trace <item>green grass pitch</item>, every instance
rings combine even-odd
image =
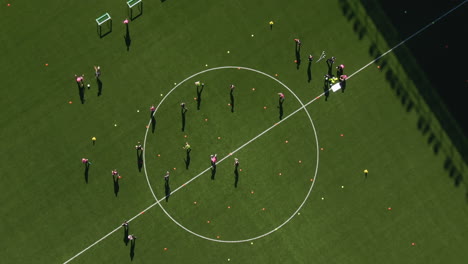
[[[389,33],[378,29],[357,1],[279,0],[194,1],[187,0],[143,1],[143,10],[135,7],[128,27],[121,22],[129,16],[126,1],[58,1],[13,1],[2,1],[0,8],[1,106],[0,198],[1,231],[0,254],[3,263],[110,263],[463,263],[467,260],[468,224],[467,184],[462,179],[467,170],[465,161],[417,91],[416,86],[426,84],[408,75],[396,55],[407,52],[404,46],[354,75],[348,82],[345,90],[323,95],[323,77],[327,70],[326,59],[335,55],[338,64],[345,64],[345,74],[352,74],[392,47],[382,36]],[[105,22],[100,37],[95,19],[107,12],[112,16],[112,28]],[[121,223],[130,218],[129,233],[138,236],[134,244],[126,243]],[[79,89],[74,79],[75,74],[85,76],[84,103],[80,102]],[[144,166],[140,168],[135,146],[139,141],[144,143]],[[209,156],[216,153],[220,161],[213,179]],[[102,67],[100,96],[93,68],[96,64]],[[295,62],[295,37],[302,41],[299,66]],[[150,121],[150,105],[158,106],[154,125]],[[81,158],[88,158],[92,163],[86,176]],[[116,168],[122,176],[117,185],[110,174]],[[183,101],[188,107],[183,124],[180,105]],[[189,160],[183,147],[186,141],[192,145]],[[170,174],[168,199],[164,176],[167,170]],[[280,110],[278,100],[281,91],[287,96]],[[205,83],[203,91],[197,94],[196,81]],[[314,55],[308,78],[308,54]],[[234,157],[240,160],[236,178]],[[229,84],[237,86],[230,97]],[[323,50],[327,57],[316,63]],[[207,71],[224,65],[234,67]],[[419,21],[421,27],[430,21]]]

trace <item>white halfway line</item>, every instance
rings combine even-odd
[[[461,3],[447,12],[442,15],[415,33],[381,55],[352,74],[348,78],[348,79],[355,75],[395,49],[423,31],[433,24],[457,9],[468,1],[466,0]],[[220,163],[230,156],[243,148],[249,144],[253,141],[267,132],[277,125],[281,123],[289,118],[327,93],[331,89],[329,89],[318,96],[305,104],[290,114],[247,142],[232,152],[228,155],[222,158],[218,163]],[[118,227],[111,231],[107,234],[66,261],[63,263],[65,264],[70,262],[106,238],[117,231],[122,227],[118,225]],[[129,223],[165,199],[168,196],[165,196],[152,204],[130,219],[128,221]],[[176,189],[169,195],[171,195],[185,186],[192,181],[208,171],[212,167],[209,167],[203,171],[199,174],[180,186]]]

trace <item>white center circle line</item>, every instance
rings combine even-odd
[[[150,125],[151,127],[152,120],[149,121],[145,135],[143,145],[144,145],[143,152],[143,163],[146,180],[152,194],[156,201],[154,205],[158,204],[159,206],[170,219],[180,227],[191,234],[204,239],[216,242],[229,243],[239,243],[251,241],[264,237],[278,230],[290,221],[299,211],[304,205],[310,195],[316,180],[318,170],[319,158],[319,146],[317,133],[312,119],[306,107],[310,102],[305,105],[293,91],[282,82],[272,76],[258,70],[239,66],[222,66],[204,70],[194,74],[177,84],[166,94],[158,105],[152,117],[154,117],[162,104],[169,95],[177,88],[188,80],[203,73],[216,70],[227,69],[240,69],[252,71],[263,75],[272,79],[280,84],[285,88],[298,100],[301,105],[301,107],[290,114],[245,143],[229,154],[218,161],[217,165],[260,137],[301,110],[304,109],[309,119],[314,132],[316,147],[316,151],[317,157],[314,175],[311,185],[303,201],[290,217],[278,226],[270,231],[255,237],[239,240],[224,240],[207,237],[199,234],[185,227],[171,216],[162,205],[161,203],[167,196],[172,195],[179,190],[208,171],[209,171],[211,167],[209,167],[161,199],[158,199],[153,190],[148,175],[146,165],[146,143]]]

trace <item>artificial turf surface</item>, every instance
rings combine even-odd
[[[183,226],[204,237],[221,240],[245,240],[273,231],[293,215],[310,190],[318,159],[318,171],[313,190],[299,213],[277,231],[259,239],[237,243],[219,243],[200,238],[180,228],[156,205],[130,222],[130,232],[138,237],[132,251],[131,243],[125,244],[123,227],[75,258],[71,263],[220,263],[225,262],[238,263],[461,263],[468,258],[465,248],[468,241],[466,186],[462,179],[467,165],[417,91],[417,83],[409,77],[393,53],[355,75],[348,81],[346,90],[315,98],[323,93],[323,76],[327,71],[325,60],[311,63],[312,80],[308,82],[308,54],[319,57],[322,51],[346,65],[344,72],[351,75],[376,57],[375,49],[384,52],[390,48],[360,6],[353,1],[145,1],[143,15],[130,22],[128,32],[121,22],[127,15],[126,4],[108,0],[71,2],[47,0],[27,3],[16,1],[1,6],[2,42],[0,71],[2,75],[1,155],[2,235],[0,254],[6,263],[63,263],[154,203],[149,186],[171,217]],[[212,180],[208,157],[214,153],[223,158],[279,121],[278,92],[285,93],[283,121],[219,164]],[[291,92],[269,77],[243,69],[224,69],[207,72],[188,79],[169,94],[172,88],[195,73],[219,66],[241,66],[255,69],[274,77],[289,87]],[[94,19],[108,11],[113,19],[112,31],[100,39]],[[135,144],[146,136],[145,167],[139,170]],[[81,104],[74,74],[83,74],[92,88],[86,90]],[[99,97],[93,65],[102,66],[102,93]],[[316,100],[307,107],[318,138],[304,110],[287,117],[302,105],[295,96],[305,103]],[[295,64],[295,37],[301,39],[301,65]],[[165,202],[164,173],[169,170],[171,195]],[[150,122],[149,106],[162,102],[155,115],[154,133]],[[186,102],[188,108],[183,132],[180,108],[180,102]],[[192,147],[188,169],[183,145],[187,140]],[[80,161],[84,156],[92,162],[87,177]],[[238,183],[235,187],[234,156],[240,159]],[[110,173],[115,167],[123,177],[116,186]],[[194,82],[199,80],[206,84],[199,100]],[[365,32],[356,27],[356,17],[365,18]],[[233,113],[228,86],[235,83]],[[354,15],[342,10],[345,3]],[[94,136],[98,139],[94,146],[90,139]],[[268,24],[272,19],[275,23],[271,30]],[[197,178],[177,190],[193,177]]]

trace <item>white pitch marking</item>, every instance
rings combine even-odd
[[[426,26],[398,44],[389,51],[393,50],[408,40],[421,32],[450,13],[457,9],[468,1],[466,0],[461,3],[444,14]],[[121,228],[121,226],[119,226],[83,250],[78,253],[74,256],[68,260],[63,263],[68,263],[106,238]],[[300,108],[283,119],[284,120],[290,116],[296,113],[303,108],[304,108],[313,102],[317,99],[325,94],[324,91],[321,95],[310,101]],[[388,51],[383,54],[370,63],[360,69],[349,76],[348,79],[356,74],[388,53]],[[148,210],[158,204],[162,199],[154,203],[148,207],[141,212]],[[129,220],[131,221],[138,217],[142,213],[139,213]],[[168,96],[166,95],[163,100]],[[188,79],[192,77],[186,78]],[[176,87],[172,88],[175,89]]]

